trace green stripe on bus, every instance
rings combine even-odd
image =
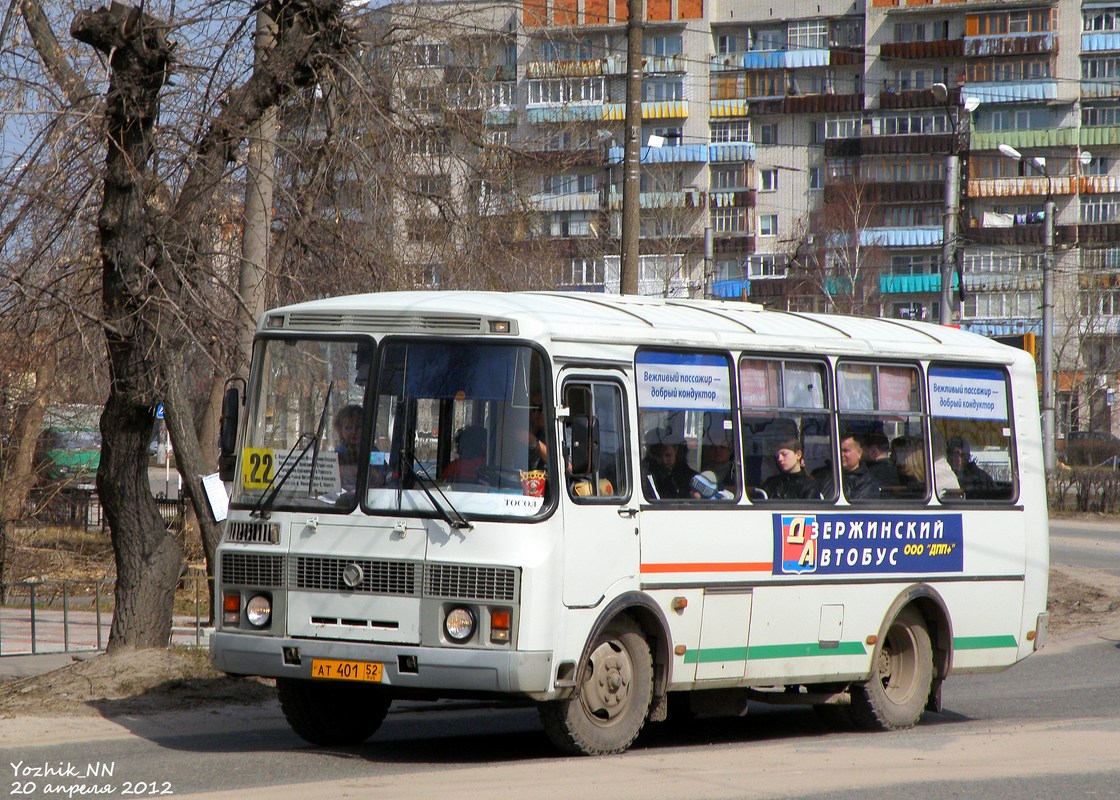
[[[1017,648],[1017,641],[1015,637],[1010,635],[997,635],[993,636],[955,637],[953,641],[954,650],[967,650],[1013,648]]]
[[[863,644],[859,642],[842,642],[836,647],[825,648],[816,643],[803,643],[761,646],[693,649],[686,652],[684,658],[685,664],[741,661],[751,659],[764,659],[867,654]]]

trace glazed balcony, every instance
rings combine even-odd
[[[1050,101],[1058,98],[1057,81],[1051,78],[1045,79],[999,82],[981,82],[967,83],[962,88],[963,101],[975,97],[982,105],[991,104],[1042,101]]]
[[[967,183],[967,194],[969,198],[1004,198],[1030,196],[1043,197],[1050,195],[1059,195],[1076,194],[1078,187],[1077,177],[1067,175],[1050,177],[1033,175],[1022,177],[988,178],[970,178]]]
[[[744,300],[749,296],[751,283],[749,279],[745,278],[736,279],[718,280],[713,282],[712,289],[713,298],[729,300]]]
[[[1079,192],[1083,194],[1107,194],[1120,193],[1120,176],[1080,176],[1077,180]]]
[[[694,188],[680,190],[640,192],[640,209],[700,209],[705,207],[707,200],[706,193]],[[623,193],[612,189],[607,199],[610,210],[619,211],[623,204]]]
[[[1020,33],[1005,33],[996,35],[966,36],[964,40],[964,57],[985,57],[1039,54],[1054,52],[1057,48],[1057,34],[1053,31],[1046,32]]]
[[[708,194],[708,201],[713,208],[734,207],[752,207],[756,206],[757,194],[756,190],[749,188],[730,190],[711,190]]]
[[[1120,51],[1120,32],[1098,32],[1096,33],[1082,33],[1081,38],[1081,53],[1094,52],[1101,52]]]
[[[640,152],[640,164],[689,163],[707,163],[709,159],[709,145],[699,144],[690,145],[657,147],[642,146]],[[621,164],[625,158],[625,148],[620,145],[607,149],[607,162],[613,164]]]
[[[751,142],[727,142],[723,143],[715,143],[708,145],[709,162],[714,163],[739,162],[753,162],[755,158],[755,144]]]
[[[584,104],[568,103],[554,105],[538,106],[527,109],[525,113],[528,122],[535,124],[556,124],[576,122],[624,121],[626,113],[626,103],[590,103]],[[675,101],[651,101],[641,103],[642,117],[645,120],[684,118],[688,116],[688,100],[677,100]]]
[[[603,58],[580,60],[556,61],[529,61],[526,66],[526,77],[530,79],[570,77],[595,77],[607,75],[621,74],[625,72],[625,59],[618,56],[610,56]]]
[[[995,150],[1002,143],[1020,150],[1034,148],[1071,147],[1075,145],[1077,136],[1075,127],[1050,129],[1013,130],[999,131],[978,131],[974,130],[970,132],[968,146],[970,150]]]
[[[1081,126],[1078,131],[1078,143],[1083,147],[1095,147],[1113,145],[1120,145],[1120,124],[1111,126]]]
[[[940,292],[942,283],[941,274],[905,274],[901,275],[888,274],[879,276],[879,290],[881,294],[935,294]],[[960,280],[954,271],[952,282],[952,290],[957,290]]]

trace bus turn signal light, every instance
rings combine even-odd
[[[234,593],[225,593],[223,601],[223,622],[225,625],[236,626],[240,623],[240,593],[232,592]]]
[[[490,639],[492,643],[499,643],[503,644],[510,642],[511,628],[511,613],[508,609],[494,610],[490,610]]]

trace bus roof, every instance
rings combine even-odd
[[[674,299],[575,292],[510,292],[434,291],[361,294],[311,301],[268,311],[260,320],[260,330],[318,332],[355,331],[381,333],[490,335],[492,321],[510,321],[513,335],[554,343],[688,345],[699,347],[764,349],[789,352],[922,357],[984,355],[986,360],[1010,363],[1027,354],[986,338],[950,327],[904,320],[766,310],[758,304],[735,301]]]

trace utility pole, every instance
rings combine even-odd
[[[238,285],[239,296],[250,317],[242,327],[238,341],[243,363],[248,365],[256,321],[265,309],[265,287],[275,176],[276,139],[278,128],[278,110],[274,107],[265,111],[249,133],[249,138],[243,216],[241,256]],[[254,66],[261,65],[275,41],[276,26],[272,4],[265,2],[257,13],[254,49]]]
[[[945,211],[943,221],[943,238],[941,268],[940,306],[939,321],[942,325],[953,325],[952,298],[952,281],[955,269],[957,228],[959,215],[960,171],[960,159],[957,147],[956,131],[954,126],[953,146],[946,159],[945,194]]]
[[[640,246],[640,166],[642,119],[641,106],[642,78],[642,49],[644,10],[644,0],[627,0],[628,17],[627,24],[627,72],[624,157],[623,166],[623,193],[620,259],[620,294],[639,294]]]
[[[1051,474],[1056,466],[1056,428],[1054,372],[1054,322],[1053,318],[1054,302],[1054,281],[1056,204],[1053,198],[1052,177],[1045,157],[1036,156],[1028,160],[1031,165],[1045,177],[1047,190],[1044,205],[1043,235],[1042,294],[1041,392],[1042,430],[1044,465],[1047,475]],[[1024,161],[1024,156],[1014,147],[1000,143],[997,148],[1001,154],[1016,161]],[[1092,158],[1084,154],[1085,164]]]
[[[1056,467],[1056,417],[1054,385],[1054,322],[1053,318],[1054,302],[1055,223],[1056,205],[1051,192],[1051,178],[1049,172],[1044,171],[1047,182],[1047,194],[1044,205],[1044,248],[1042,314],[1042,428],[1045,470],[1048,477]]]

